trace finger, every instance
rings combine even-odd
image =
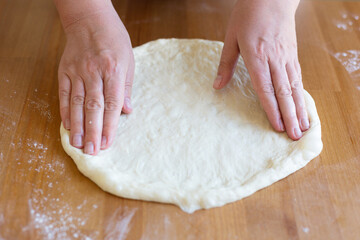
[[[71,129],[71,143],[74,147],[81,148],[83,147],[84,123],[83,125],[84,117],[84,103],[85,95],[84,84],[81,78],[79,77],[72,77],[71,80],[72,80],[71,103],[71,113],[70,117]]]
[[[69,130],[71,126],[70,125],[70,106],[71,86],[71,82],[69,78],[65,73],[60,73],[59,71],[59,95],[60,113],[62,122],[65,129]]]
[[[132,110],[131,99],[132,88],[134,75],[134,66],[135,68],[133,61],[132,61],[129,66],[126,77],[125,83],[124,98],[124,102],[123,106],[122,111],[127,114],[131,113]]]
[[[85,125],[84,154],[95,155],[99,152],[100,147],[103,125],[104,103],[103,88],[103,84],[102,80],[99,75],[98,79],[89,79],[85,80],[86,95],[85,100]]]
[[[220,62],[219,64],[217,76],[212,86],[216,89],[220,89],[224,87],[231,79],[234,73],[235,69],[239,56],[240,51],[238,45],[236,35],[229,32],[228,32],[225,38],[224,45],[222,51]]]
[[[302,135],[297,118],[295,106],[290,85],[285,66],[284,64],[275,63],[270,61],[270,70],[273,83],[275,90],[276,97],[278,102],[283,121],[285,125],[286,131],[288,135],[291,139],[296,140],[300,139]]]
[[[295,104],[296,112],[301,131],[306,131],[309,127],[309,121],[305,105],[303,86],[301,76],[301,72],[298,72],[297,68],[293,65],[291,64],[287,64],[286,67],[287,74],[289,78],[290,84],[292,91],[293,100]]]
[[[247,68],[254,88],[259,98],[261,104],[265,112],[270,123],[275,130],[281,132],[285,130],[278,104],[275,95],[273,84],[271,80],[271,76],[268,63],[266,60],[262,60],[254,58],[248,58],[244,57],[245,64]]]
[[[103,82],[105,82],[104,90],[105,98],[104,120],[103,126],[101,144],[101,149],[105,149],[111,146],[115,136],[121,111],[123,107],[124,103],[124,81],[120,80],[120,78],[125,78],[125,76],[118,76]]]

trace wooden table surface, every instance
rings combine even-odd
[[[321,154],[304,168],[288,177],[244,199],[220,208],[198,211],[190,215],[171,205],[124,199],[107,194],[79,172],[72,160],[62,149],[59,136],[60,119],[57,92],[57,68],[66,40],[55,8],[51,0],[0,0],[0,239],[338,239],[360,239],[360,40],[360,3],[331,1],[302,1],[297,13],[297,29],[299,44],[299,56],[302,67],[304,85],[315,100],[322,123],[322,136],[324,148]],[[159,38],[201,38],[213,40],[223,40],[227,23],[234,0],[152,0],[120,0],[113,3],[127,28],[134,47]]]

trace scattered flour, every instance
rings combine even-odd
[[[54,118],[52,113],[50,109],[50,105],[47,101],[40,99],[36,97],[35,100],[29,100],[29,106],[32,108],[42,116],[47,118],[50,121],[52,121]]]
[[[18,165],[25,164],[29,166],[25,169],[24,175],[33,170],[39,173],[43,171],[46,175],[46,178],[50,178],[55,171],[60,175],[64,174],[65,170],[65,165],[63,161],[52,160],[47,157],[48,146],[46,144],[36,140],[28,138],[24,139],[20,137],[17,142],[11,142],[9,146],[15,150],[18,149],[23,149],[23,152],[17,152],[15,156],[15,160]]]
[[[347,12],[340,12],[338,16],[335,16],[337,17],[333,19],[333,22],[336,27],[337,28],[342,31],[359,31],[360,29],[359,27],[355,27],[359,24],[354,24],[358,22],[359,18],[359,14]]]
[[[360,50],[349,50],[342,52],[338,52],[334,54],[334,56],[345,68],[349,73],[350,74],[357,76],[360,76],[360,71],[359,73],[360,67]]]
[[[343,66],[349,74],[355,84],[355,87],[360,90],[360,50],[348,50],[342,52],[332,53],[332,54]]]
[[[119,209],[115,210],[111,217],[109,217],[106,221],[105,233],[106,231],[105,239],[112,240],[119,240],[126,239],[126,237],[130,229],[130,224],[132,219],[134,215],[138,208],[134,208],[130,209],[126,207],[122,209],[120,207]]]
[[[187,240],[197,240],[198,236],[191,234],[192,230],[192,225],[191,221],[179,222],[177,218],[178,214],[173,218],[170,215],[164,214],[161,222],[161,218],[159,218],[159,221],[153,222],[147,222],[142,234],[141,240],[164,239],[180,240],[185,239],[184,237],[185,235]],[[226,239],[238,239],[233,236]]]
[[[64,240],[69,239],[100,239],[103,233],[109,239],[125,239],[130,229],[132,219],[138,209],[122,208],[118,208],[109,219],[108,225],[104,233],[94,230],[89,229],[89,223],[100,223],[97,219],[99,208],[95,200],[90,198],[81,200],[82,202],[76,204],[67,200],[68,193],[59,192],[59,179],[54,178],[55,171],[57,176],[65,174],[65,164],[64,159],[53,158],[49,157],[49,143],[56,141],[60,142],[60,138],[53,138],[48,131],[40,138],[30,138],[18,137],[10,139],[7,143],[9,147],[6,151],[0,151],[0,175],[4,169],[4,162],[9,150],[13,162],[12,166],[17,168],[13,181],[19,184],[23,184],[34,190],[28,199],[23,199],[23,204],[27,205],[29,218],[26,226],[19,226],[22,231],[16,234],[20,239],[31,236],[36,236],[40,239],[45,239],[49,240],[58,239]],[[26,102],[31,115],[37,115],[48,121],[54,120],[54,116],[51,109],[50,102],[37,96],[42,92],[37,88],[35,88],[33,97]],[[10,105],[4,106],[0,106],[0,126],[4,135],[13,136],[17,128],[18,120],[13,117],[14,108]],[[7,239],[13,239],[11,233],[7,227],[10,223],[6,217],[5,213],[0,212],[0,240]],[[11,85],[10,79],[2,78],[0,84],[8,88],[6,98],[13,99],[22,96],[23,92],[16,89],[10,89]],[[27,175],[35,173],[42,177],[41,188],[34,182],[23,182]],[[6,207],[16,207],[19,202],[8,202]],[[65,184],[71,181],[70,177],[63,180],[60,184]],[[58,96],[53,96],[53,101]],[[49,96],[47,92],[43,96]]]
[[[76,206],[70,205],[66,200],[55,197],[48,197],[41,188],[35,191],[35,196],[28,200],[29,213],[30,217],[30,224],[22,229],[23,232],[28,232],[35,233],[35,235],[48,240],[60,239],[64,240],[71,239],[82,239],[87,240],[96,239],[100,239],[101,235],[99,231],[89,229],[88,223],[93,222],[97,215],[97,205],[90,203],[86,198],[83,202]],[[137,208],[131,208],[117,208],[112,215],[106,220],[105,226],[104,239],[111,240],[118,240],[125,239],[131,227],[131,221],[137,210]]]
[[[303,227],[302,229],[304,233],[309,233],[310,229],[307,227]]]
[[[96,238],[97,239],[99,235],[99,231],[94,231],[86,234],[82,231],[89,219],[90,212],[73,209],[66,201],[59,201],[59,198],[50,198],[45,197],[41,198],[28,199],[28,203],[31,221],[30,224],[22,229],[23,232],[30,231],[30,232],[35,231],[37,236],[38,235],[45,239],[51,240],[56,239],[84,239],[88,240]]]

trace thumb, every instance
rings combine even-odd
[[[128,70],[125,82],[124,101],[122,112],[128,114],[132,112],[131,97],[132,88],[134,75],[134,64],[131,62]]]
[[[237,41],[236,37],[231,34],[227,34],[225,38],[225,40],[223,48],[219,65],[218,70],[217,76],[212,86],[216,89],[220,89],[224,87],[231,79],[234,73],[235,69],[239,56],[240,52]]]

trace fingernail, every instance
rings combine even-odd
[[[125,104],[128,109],[132,109],[132,107],[131,102],[129,98],[125,98]]]
[[[300,120],[300,123],[301,127],[305,130],[309,128],[309,122],[307,118],[304,118]]]
[[[106,146],[107,140],[106,136],[102,136],[101,145],[102,149],[103,148]]]
[[[302,135],[302,133],[300,129],[298,128],[294,128],[294,133],[295,137],[300,138]]]
[[[92,142],[87,142],[85,145],[84,153],[87,154],[93,154],[94,152],[94,146]]]
[[[279,126],[281,131],[284,131],[285,129],[282,121],[280,118],[279,122]]]
[[[218,75],[215,80],[213,86],[215,88],[219,88],[220,85],[222,80],[222,76]]]
[[[65,121],[65,127],[68,131],[70,128],[70,121],[71,120],[67,119]]]
[[[82,136],[79,134],[75,134],[73,137],[73,146],[76,147],[81,147],[82,145]]]

